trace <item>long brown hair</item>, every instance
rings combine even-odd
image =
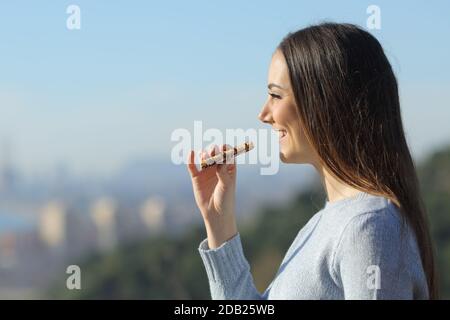
[[[286,60],[300,120],[306,136],[324,166],[338,179],[359,190],[388,198],[397,206],[405,223],[409,223],[415,233],[428,285],[429,299],[438,299],[438,292],[432,244],[424,205],[421,198],[415,166],[406,141],[401,116],[397,81],[390,64],[379,42],[369,33],[354,25],[333,23],[324,23],[308,27],[287,35],[278,46]]]

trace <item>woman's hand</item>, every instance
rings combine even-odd
[[[194,195],[197,205],[202,215],[205,225],[210,249],[216,248],[237,234],[237,230],[235,214],[236,169],[234,158],[222,164],[216,164],[200,171],[197,168],[194,160],[195,156],[194,151],[191,150],[188,157],[188,170],[190,174],[192,182]],[[213,145],[207,154],[204,150],[201,153],[201,160],[205,159],[209,156],[214,156],[218,150],[217,146]],[[227,150],[232,147],[227,145],[223,145],[222,150]]]

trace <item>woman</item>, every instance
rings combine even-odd
[[[260,120],[272,126],[280,135],[280,157],[284,163],[307,163],[313,165],[321,177],[327,197],[324,205],[299,232],[285,256],[275,278],[262,295],[256,290],[247,260],[244,255],[235,219],[235,199],[236,167],[235,163],[221,164],[199,172],[194,164],[194,152],[190,152],[188,167],[192,180],[195,198],[205,223],[207,236],[198,249],[205,266],[213,299],[436,299],[437,295],[432,246],[424,208],[421,201],[415,169],[406,141],[401,118],[396,78],[379,42],[370,34],[356,26],[348,24],[326,23],[309,27],[287,35],[278,46],[272,58],[268,78],[268,98],[259,116]],[[209,155],[202,152],[202,159]]]

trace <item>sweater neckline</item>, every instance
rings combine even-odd
[[[324,208],[327,209],[333,208],[340,205],[353,201],[364,199],[368,197],[370,195],[365,192],[361,191],[360,190],[357,194],[351,197],[349,197],[333,201],[326,200]]]

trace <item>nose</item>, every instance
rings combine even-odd
[[[266,104],[258,115],[258,119],[264,123],[270,124],[273,122],[271,114],[269,110],[268,109],[267,104]]]

